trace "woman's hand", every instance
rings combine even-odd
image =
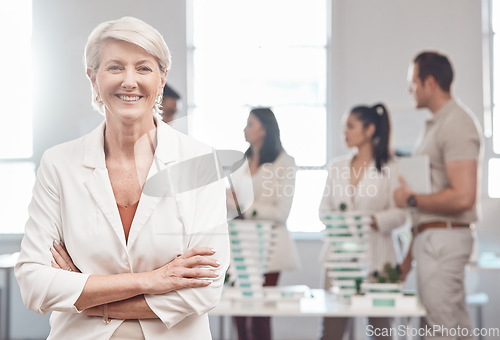
[[[220,265],[216,259],[209,257],[216,252],[209,247],[195,247],[180,255],[167,264],[151,272],[151,280],[149,280],[145,289],[145,294],[161,294],[184,288],[190,288],[205,287],[211,284],[214,279],[218,278],[219,274],[216,270]]]
[[[53,243],[53,248],[50,249],[53,257],[54,261],[50,261],[53,268],[76,272],[80,273],[80,270],[75,266],[64,245],[62,245],[59,241],[55,240]]]
[[[162,294],[184,288],[190,288],[205,287],[211,284],[214,279],[218,278],[219,274],[216,270],[220,265],[217,260],[209,256],[216,254],[215,251],[209,247],[195,247],[180,255],[165,265],[151,272],[139,273],[144,279],[143,290],[143,294]],[[73,262],[64,246],[58,242],[54,241],[51,251],[54,261],[52,261],[52,267],[69,271],[80,272]],[[101,312],[98,305],[94,310],[87,310],[88,315],[95,315]]]

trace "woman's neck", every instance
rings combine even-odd
[[[250,148],[252,152],[252,157],[257,156],[255,155],[260,155],[260,151],[263,145],[263,142],[255,142],[250,144]]]
[[[106,159],[110,158],[126,160],[129,159],[134,158],[138,155],[151,153],[151,150],[156,148],[156,135],[155,131],[156,127],[156,123],[151,116],[151,119],[143,120],[132,124],[128,124],[111,120],[110,121],[106,120],[106,126],[104,134],[104,144]]]
[[[371,144],[367,143],[364,144],[358,147],[358,151],[355,157],[356,163],[360,164],[364,164],[366,167],[373,159],[373,148]]]
[[[258,170],[260,161],[260,152],[262,145],[263,144],[252,143],[250,146],[251,152],[251,156],[249,159],[249,163],[250,171],[251,175],[255,174]]]

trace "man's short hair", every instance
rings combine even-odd
[[[181,98],[179,94],[176,91],[166,84],[165,85],[163,89],[163,98],[167,98],[167,97],[176,99],[177,100]]]
[[[416,56],[413,61],[418,67],[419,72],[418,76],[423,83],[428,76],[432,76],[436,81],[442,90],[449,93],[454,74],[450,61],[446,55],[432,51],[424,51]]]

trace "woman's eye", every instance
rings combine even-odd
[[[120,70],[120,67],[116,65],[115,65],[108,67],[108,70],[111,71],[115,71]]]
[[[151,70],[152,69],[146,66],[143,66],[138,69],[142,72],[150,72]]]

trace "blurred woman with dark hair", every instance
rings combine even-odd
[[[272,253],[265,278],[264,286],[276,286],[278,281],[280,271],[290,269],[296,269],[298,262],[297,254],[294,243],[290,236],[286,227],[286,221],[289,215],[293,199],[295,184],[295,174],[296,170],[294,158],[287,154],[283,148],[280,137],[280,130],[275,116],[270,108],[254,108],[250,112],[244,132],[246,140],[250,145],[245,153],[252,177],[254,196],[254,201],[250,207],[240,207],[245,219],[268,220],[275,222],[276,231],[275,246]],[[239,340],[253,339],[264,340],[271,339],[270,317],[235,317]]]
[[[402,210],[396,208],[392,193],[399,186],[397,172],[390,148],[391,131],[388,109],[382,104],[378,104],[371,107],[365,106],[357,106],[352,109],[346,120],[345,135],[345,140],[348,147],[357,149],[357,153],[332,161],[328,168],[328,175],[322,200],[320,206],[320,217],[331,211],[372,211],[372,227],[374,232],[370,235],[369,272],[382,269],[385,263],[396,264],[396,256],[391,234],[392,230],[404,224],[407,214]],[[348,318],[324,318],[323,322],[322,339],[342,339],[346,326]],[[390,330],[390,318],[369,318],[369,323],[377,328]],[[331,288],[327,279],[326,289]],[[380,340],[387,337],[375,337]]]

